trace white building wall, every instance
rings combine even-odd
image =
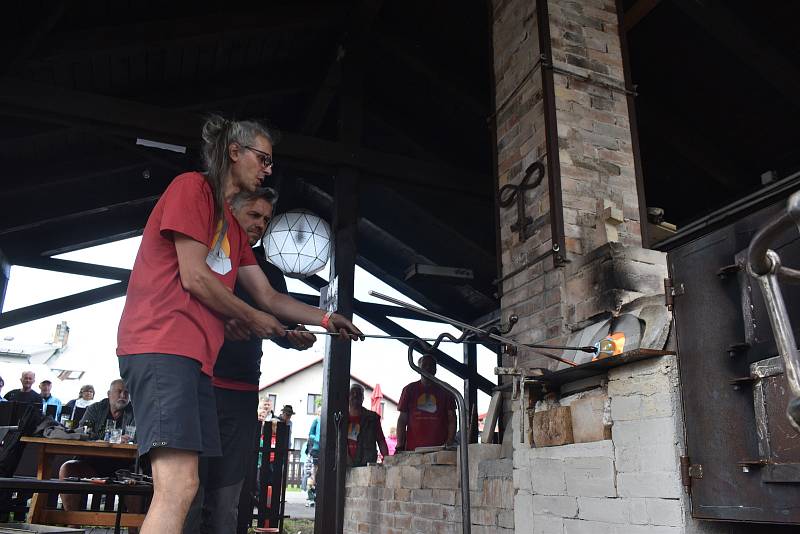
[[[286,379],[260,391],[258,396],[263,399],[270,395],[276,395],[276,405],[274,409],[277,416],[283,406],[288,404],[293,407],[295,414],[292,418],[292,439],[306,439],[316,415],[307,413],[307,399],[309,394],[322,394],[322,362],[290,376]],[[384,397],[385,410],[382,422],[382,429],[387,437],[391,428],[396,426],[399,414],[396,404]],[[371,388],[365,386],[365,396],[364,407],[370,409]],[[357,381],[350,379],[352,383]]]

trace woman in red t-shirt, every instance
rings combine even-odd
[[[186,514],[198,487],[198,454],[213,456],[221,454],[211,376],[214,364],[225,336],[266,338],[285,335],[283,322],[318,325],[356,340],[364,335],[345,317],[308,306],[273,290],[255,259],[245,234],[226,204],[239,190],[254,191],[273,172],[272,135],[264,126],[252,121],[230,121],[214,115],[203,126],[203,153],[207,171],[181,174],[172,181],[149,216],[129,282],[127,297],[118,332],[118,354],[121,374],[129,389],[136,414],[139,455],[149,454],[154,478],[154,498],[141,530],[142,534],[180,534]],[[254,309],[231,292],[237,279],[255,301],[259,309]]]

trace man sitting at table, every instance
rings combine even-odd
[[[127,435],[126,429],[135,425],[133,409],[130,400],[128,391],[122,379],[117,379],[111,382],[107,398],[88,407],[78,427],[88,426],[90,439],[96,440],[104,438],[107,424],[114,423],[115,427],[123,430],[122,443],[132,442],[132,436]],[[94,477],[106,477],[113,476],[116,470],[123,469],[133,470],[134,463],[127,459],[93,457],[91,458],[75,459],[65,462],[59,470],[59,479],[65,479],[71,477],[85,478]],[[81,496],[62,494],[61,499],[65,510],[74,510],[80,507]],[[129,511],[133,511],[136,498],[127,497]]]

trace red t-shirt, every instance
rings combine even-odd
[[[153,353],[173,354],[189,357],[201,363],[203,372],[211,377],[216,358],[224,339],[224,318],[216,314],[185,290],[181,283],[177,254],[173,239],[173,232],[178,232],[206,245],[210,250],[207,264],[227,288],[233,289],[239,267],[257,263],[245,233],[226,206],[227,231],[220,237],[221,224],[214,227],[215,214],[212,190],[200,173],[190,172],[177,176],[161,197],[148,218],[129,282],[126,301],[118,331],[118,355]],[[219,253],[214,255],[215,244],[221,239]]]
[[[348,454],[351,459],[354,459],[357,451],[358,439],[361,429],[361,416],[357,416],[349,415],[347,433]],[[376,434],[376,442],[380,441],[383,437],[385,440],[381,425],[377,423]],[[370,446],[373,444],[367,444]]]
[[[398,407],[398,411],[407,413],[408,417],[405,449],[411,451],[419,447],[444,445],[447,438],[448,420],[448,412],[455,409],[455,401],[451,394],[435,384],[423,385],[420,380],[407,385],[402,391]]]

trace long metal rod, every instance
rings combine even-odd
[[[490,332],[456,320],[446,316],[407,303],[401,300],[370,290],[369,295],[379,298],[403,307],[437,319],[441,321],[471,332],[477,333],[495,340],[521,349],[530,350],[534,348],[509,338]],[[573,362],[551,354],[536,351],[537,353],[570,366],[578,366]],[[540,346],[539,348],[556,348],[549,346]],[[594,352],[597,350],[592,347],[590,352]],[[584,348],[589,350],[589,347]]]
[[[399,336],[371,334],[364,334],[365,338],[407,341],[416,341],[435,342],[438,338],[426,338],[411,336]],[[557,350],[577,350],[595,353],[597,348],[588,346],[582,347],[546,345],[528,344],[521,344],[528,348],[543,348]],[[485,341],[475,340],[468,340],[461,341],[444,339],[440,342],[482,345]],[[325,336],[339,336],[340,334],[335,332],[312,330],[308,330],[307,333]],[[294,330],[286,330],[286,333],[296,332]]]

